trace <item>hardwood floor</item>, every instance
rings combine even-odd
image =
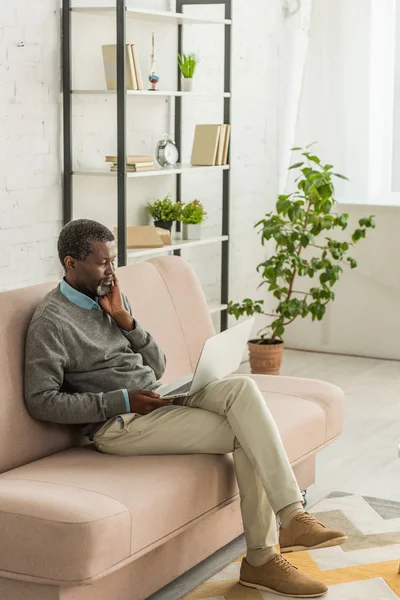
[[[400,501],[400,460],[398,456],[398,445],[400,441],[400,362],[285,350],[285,354],[282,375],[321,379],[337,385],[346,392],[347,402],[343,435],[317,456],[317,482],[308,491],[308,501],[311,506],[333,491],[340,491]],[[176,600],[221,569],[244,551],[244,540],[240,538],[153,596],[150,600]],[[244,365],[242,371],[249,372],[249,365]]]
[[[317,482],[308,492],[309,503],[315,503],[333,491],[341,491],[400,501],[400,461],[398,457],[398,445],[400,441],[400,362],[293,351],[287,351],[282,374],[293,376],[317,378],[336,384],[345,391],[347,399],[343,436],[317,456]]]

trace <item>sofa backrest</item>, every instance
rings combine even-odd
[[[194,371],[204,340],[215,333],[204,295],[199,282],[191,267],[180,257],[168,256],[117,269],[122,291],[128,296],[135,316],[142,326],[152,333],[165,351],[167,358],[167,368],[163,381],[170,381]],[[28,414],[23,397],[24,348],[26,332],[35,307],[56,284],[43,284],[31,287],[0,293],[0,473],[87,441],[82,436],[78,428],[36,421]]]

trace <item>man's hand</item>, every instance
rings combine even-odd
[[[161,399],[160,395],[151,391],[145,390],[134,392],[128,392],[131,411],[141,415],[149,414],[149,413],[158,408],[168,405],[173,401],[170,399]]]
[[[105,312],[108,313],[118,326],[121,329],[128,331],[134,330],[134,322],[132,317],[125,307],[119,285],[117,277],[114,270],[114,283],[109,294],[100,298],[99,299],[99,303]]]

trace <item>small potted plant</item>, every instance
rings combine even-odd
[[[284,346],[283,337],[286,329],[297,317],[321,321],[326,313],[327,304],[335,299],[335,294],[332,290],[344,268],[356,269],[357,263],[348,253],[360,239],[366,238],[367,228],[374,228],[375,224],[372,216],[360,219],[358,225],[346,242],[341,234],[340,240],[335,239],[332,232],[336,229],[345,230],[348,224],[348,214],[334,212],[335,203],[333,177],[347,178],[333,171],[333,165],[323,165],[318,157],[309,151],[309,145],[305,150],[298,148],[292,149],[301,152],[301,160],[290,167],[299,171],[296,191],[290,194],[278,196],[275,212],[268,213],[254,226],[260,228],[261,242],[273,241],[274,253],[257,267],[262,279],[260,286],[266,285],[276,301],[276,308],[271,312],[263,312],[264,301],[247,298],[240,303],[229,302],[229,313],[238,318],[244,315],[262,314],[270,319],[270,323],[258,333],[258,337],[248,342],[252,373],[279,374]]]
[[[181,210],[180,219],[183,225],[183,239],[188,240],[196,240],[201,239],[201,228],[207,214],[202,203],[197,200],[183,205]]]
[[[197,63],[197,58],[195,54],[178,54],[178,64],[182,77],[182,87],[183,91],[187,92],[191,92],[193,87],[193,78]]]
[[[155,226],[171,231],[173,222],[179,220],[180,220],[181,203],[172,201],[170,194],[169,194],[162,199],[158,199],[154,202],[147,205],[148,211],[154,221]]]

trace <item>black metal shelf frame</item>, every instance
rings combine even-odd
[[[126,38],[126,0],[116,0],[117,78],[117,153],[118,157],[117,190],[118,262],[119,267],[127,264],[126,229],[127,211],[126,144],[126,54],[125,50]],[[63,103],[63,223],[67,223],[73,219],[73,193],[72,126],[71,43],[71,0],[62,0],[62,67]],[[223,171],[222,208],[222,235],[229,236],[230,210],[230,169]],[[229,240],[222,242],[221,269],[221,304],[228,304],[229,294]],[[231,92],[231,26],[226,24],[224,44],[224,92]],[[232,0],[176,0],[176,13],[182,13],[186,5],[225,5],[225,19],[232,20]],[[182,146],[182,97],[178,96],[175,100],[175,139],[180,149]],[[230,97],[224,99],[224,123],[229,124],[231,115]],[[178,23],[178,52],[183,52],[183,25]],[[226,330],[228,322],[227,309],[221,312],[221,330]],[[181,200],[181,174],[177,174],[177,201]],[[177,89],[181,91],[181,79],[178,67],[177,74]],[[174,254],[180,254],[180,250],[175,250]]]

